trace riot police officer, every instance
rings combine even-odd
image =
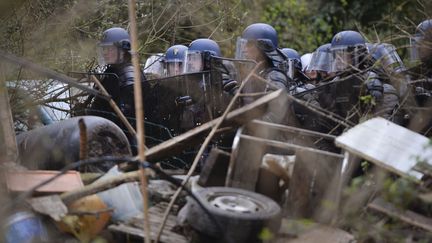
[[[185,56],[185,60],[184,73],[191,73],[195,72],[216,70],[221,73],[222,77],[222,86],[224,91],[232,95],[235,93],[238,87],[237,84],[238,84],[236,80],[231,78],[236,75],[231,72],[235,72],[234,67],[226,67],[230,63],[225,63],[219,58],[223,56],[222,55],[219,45],[213,40],[204,38],[200,38],[195,40],[191,42]]]
[[[268,83],[264,83],[260,81],[251,79],[244,87],[243,92],[246,93],[252,93],[272,91],[280,89],[288,90],[292,80],[287,77],[286,73],[282,69],[280,65],[284,63],[285,57],[278,49],[278,38],[276,30],[270,25],[263,23],[256,23],[246,27],[241,36],[237,41],[236,58],[239,59],[250,59],[263,64],[259,70],[257,71],[259,76],[268,81]],[[251,102],[255,99],[245,97],[242,101],[246,104]]]
[[[165,57],[163,53],[156,53],[147,58],[144,67],[144,74],[146,79],[148,80],[155,79],[159,79],[165,76],[165,70],[164,63],[163,61]]]
[[[383,82],[377,76],[370,73],[370,62],[367,48],[365,40],[361,34],[355,31],[348,30],[337,33],[332,39],[331,44],[330,51],[332,55],[332,64],[330,69],[330,73],[335,76],[335,80],[340,80],[339,84],[329,85],[327,92],[321,92],[325,98],[320,98],[320,103],[325,107],[344,117],[351,116],[355,123],[362,114],[360,113],[369,112],[375,113],[379,112],[379,108],[383,101]],[[356,115],[352,115],[354,110],[362,111]],[[354,109],[357,104],[361,104],[361,109]]]
[[[188,49],[188,47],[183,45],[174,45],[167,49],[165,56],[164,61],[166,76],[173,76],[182,74],[184,69],[183,64],[185,58],[185,54]]]
[[[411,44],[410,55],[411,53],[411,60],[417,65],[413,68],[408,71],[415,83],[414,87],[415,87],[416,100],[420,106],[430,106],[432,94],[432,83],[430,80],[432,76],[432,19],[429,19],[422,22],[417,26],[415,34],[410,40]]]
[[[107,66],[102,76],[101,82],[104,87],[112,97],[126,117],[134,117],[133,83],[134,81],[134,70],[131,63],[130,46],[130,40],[128,32],[124,29],[116,27],[105,31],[101,40],[98,45],[99,59],[99,64]],[[91,110],[100,115],[102,114],[98,112],[113,112],[108,103],[104,100],[97,98],[96,97],[91,106]],[[144,78],[144,74],[140,76]]]
[[[306,71],[313,82],[318,84],[319,83],[325,80],[329,77],[330,72],[331,58],[331,54],[330,49],[331,45],[332,44],[329,43],[319,46],[312,55],[311,60],[306,70]]]
[[[244,95],[241,101],[242,104],[249,104],[259,98],[258,96],[248,96],[249,93],[260,93],[269,92],[281,89],[290,94],[295,93],[295,82],[287,76],[286,69],[286,57],[278,48],[278,35],[275,29],[270,25],[263,23],[254,23],[245,28],[241,36],[237,39],[236,54],[236,59],[247,59],[252,60],[258,64],[256,71],[257,78],[253,77],[248,80],[244,85],[241,91]],[[287,105],[283,105],[270,107],[271,112],[269,112],[261,119],[275,123],[288,124],[292,125],[293,112],[292,105]]]
[[[418,106],[428,108],[432,107],[432,19],[422,21],[417,27],[415,34],[411,39],[411,58],[417,65],[409,70],[407,71],[411,77],[415,94],[415,96]],[[430,110],[426,109],[420,109],[413,117],[412,122],[413,124],[409,127],[414,130],[422,133],[428,136],[430,136],[432,132],[432,116]]]
[[[303,69],[301,61],[301,57],[298,52],[294,49],[290,48],[284,48],[280,51],[286,56],[288,63],[287,72],[287,76],[291,79],[296,83],[300,85],[301,85],[308,82],[308,78],[305,75],[302,70]]]
[[[386,43],[372,44],[367,42],[367,46],[370,57],[369,59],[372,66],[371,68],[371,72],[368,72],[369,78],[374,78],[376,77],[383,82],[383,101],[378,105],[380,106],[378,115],[382,116],[385,118],[393,120],[394,122],[402,124],[404,122],[402,112],[396,112],[399,105],[400,97],[408,98],[409,93],[408,86],[408,79],[404,73],[406,69],[394,46],[390,44]]]

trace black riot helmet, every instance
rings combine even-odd
[[[414,36],[410,38],[410,52],[411,60],[414,61],[429,62],[432,58],[432,19],[427,19],[429,20],[425,20],[418,25]]]
[[[242,36],[238,38],[236,48],[236,59],[245,59],[252,58],[247,55],[247,50],[248,45],[252,45],[259,49],[260,51],[265,52],[271,52],[275,50],[278,46],[278,36],[276,30],[270,25],[263,23],[257,23],[249,25],[243,32]]]
[[[167,76],[173,76],[178,75],[183,73],[183,63],[185,60],[185,56],[186,52],[189,48],[183,45],[174,45],[167,49],[167,50],[165,54],[164,61]]]
[[[98,43],[99,61],[100,64],[120,64],[130,60],[130,56],[129,52],[131,47],[129,34],[124,28],[115,27],[107,30],[103,32],[102,38],[100,42]]]
[[[332,61],[331,72],[335,73],[355,69],[364,69],[367,65],[367,49],[365,40],[359,32],[349,30],[340,32],[335,35],[332,40],[330,49],[332,56]]]
[[[250,59],[256,61],[266,61],[267,65],[286,71],[287,68],[285,63],[286,59],[285,55],[278,49],[278,35],[275,29],[271,25],[263,23],[257,23],[249,25],[243,32],[242,36],[237,39],[236,50],[236,59]]]
[[[195,40],[191,42],[185,54],[184,69],[184,73],[189,73],[205,71],[210,68],[210,59],[213,57],[220,57],[222,56],[219,45],[213,40],[205,38],[201,38]]]

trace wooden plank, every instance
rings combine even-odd
[[[197,183],[201,186],[205,187],[218,186],[224,186],[228,168],[230,158],[230,154],[222,150],[215,148],[213,148],[210,153],[202,169]]]
[[[200,143],[204,138],[205,135],[210,131],[212,127],[218,123],[219,118],[217,118],[191,130],[155,146],[146,151],[146,159],[149,161],[156,161],[162,158],[173,155],[187,147]],[[278,90],[267,95],[249,104],[228,113],[226,120],[222,125],[236,127],[240,126],[253,119],[260,117],[267,112],[268,108],[275,102],[287,96],[282,90]]]
[[[10,106],[8,94],[5,84],[4,76],[0,73],[0,163],[5,162],[18,162],[18,151],[17,147],[15,134],[13,120],[11,111]]]
[[[9,191],[18,192],[23,192],[27,191],[40,183],[49,179],[60,172],[55,171],[37,170],[29,170],[27,171],[11,171],[5,174],[7,187]],[[82,188],[84,185],[81,179],[79,172],[75,171],[69,171],[64,174],[60,176],[53,181],[37,189],[36,192],[43,193],[57,193],[75,190]]]
[[[422,215],[416,213],[412,211],[402,209],[397,207],[381,198],[375,198],[372,202],[368,204],[368,208],[388,215],[388,216],[396,218],[404,222],[414,226],[418,227],[427,231],[432,232],[432,218],[426,217]]]
[[[335,215],[338,205],[339,189],[340,177],[342,164],[342,160],[341,156],[336,156],[303,149],[296,150],[296,159],[292,176],[289,187],[289,212],[293,218],[313,218],[317,221],[323,223],[329,223]]]
[[[310,130],[300,128],[291,126],[287,126],[279,124],[272,123],[260,120],[253,120],[252,122],[247,125],[253,130],[256,131],[264,128],[276,130],[277,132],[281,132],[286,133],[291,135],[294,134],[303,135],[312,137],[325,138],[333,140],[337,137],[329,134],[328,134],[317,132]]]
[[[144,220],[142,215],[137,216],[137,217],[126,223],[120,223],[115,225],[111,225],[107,228],[110,230],[127,234],[144,239],[145,235],[143,229]],[[186,238],[182,235],[175,232],[173,230],[176,225],[176,217],[171,213],[168,217],[162,236],[161,234],[160,242],[165,243],[177,243],[188,242]],[[166,203],[161,203],[150,208],[149,209],[149,216],[151,235],[152,240],[155,240],[156,235],[158,227],[160,224],[163,217],[164,212],[167,205]]]
[[[332,156],[340,158],[345,158],[342,155],[326,151],[312,148],[313,147],[308,147],[300,145],[287,143],[285,142],[278,141],[267,139],[260,138],[247,135],[241,135],[240,138],[249,140],[255,142],[260,143],[261,145],[265,144],[271,147],[279,148],[281,149],[285,149],[287,153],[290,153],[294,154],[298,148],[299,149],[305,150],[307,151],[314,152],[319,154]]]
[[[426,137],[386,120],[382,118],[373,118],[354,127],[335,139],[336,145],[375,164],[401,176],[414,178],[418,180],[422,177],[422,173],[414,170],[415,165],[421,160],[432,165],[432,147],[429,143],[429,139]]]

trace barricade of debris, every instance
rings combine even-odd
[[[384,225],[395,222],[405,233],[404,239],[418,240],[428,239],[432,230],[432,221],[428,207],[432,201],[430,187],[432,149],[428,138],[381,118],[370,119],[348,130],[339,137],[256,119],[262,116],[276,104],[287,101],[288,96],[280,91],[275,91],[249,104],[146,150],[146,162],[142,163],[132,156],[128,140],[115,124],[103,118],[95,117],[77,117],[19,135],[15,141],[6,92],[1,93],[1,114],[2,134],[2,179],[2,210],[5,242],[28,242],[32,240],[40,242],[65,241],[71,242],[75,239],[81,242],[128,242],[141,241],[146,237],[144,224],[149,221],[152,241],[167,242],[362,242],[369,238],[378,242],[380,238],[359,235],[358,227],[365,227],[369,222],[367,217],[375,217],[377,225],[368,225],[373,232],[381,231]],[[214,147],[201,165],[200,174],[166,170],[154,163],[192,146],[202,144],[210,136],[223,134],[229,131],[236,131],[230,153]],[[139,171],[134,170],[137,164],[148,169],[149,219],[144,220]],[[371,168],[358,188],[353,177],[360,162],[365,160]],[[318,149],[316,145],[323,140],[340,148],[339,153]],[[389,185],[390,189],[404,191],[389,193],[385,186],[389,178],[394,183]],[[405,188],[397,187],[396,183],[406,183]]]

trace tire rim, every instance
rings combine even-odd
[[[240,195],[214,195],[208,198],[209,204],[213,206],[222,210],[232,212],[244,214],[248,214],[260,211],[264,209],[262,205],[258,202],[251,198]]]

